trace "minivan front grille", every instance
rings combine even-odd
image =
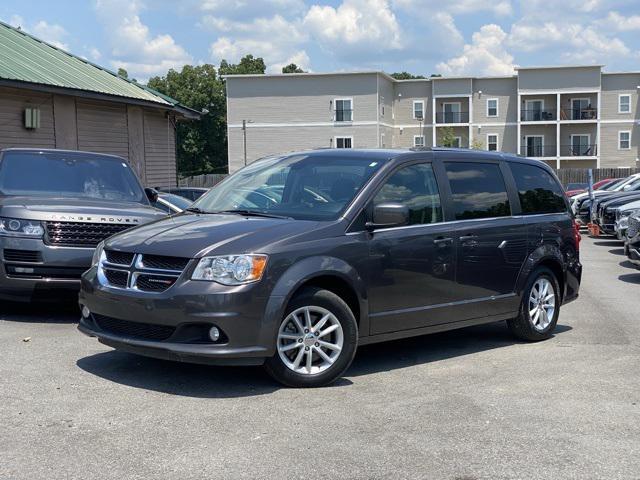
[[[106,332],[139,339],[161,341],[166,340],[172,336],[176,329],[175,327],[122,320],[97,314],[93,314],[93,318],[100,329]]]
[[[160,293],[165,291],[175,284],[190,261],[189,258],[166,256],[137,254],[105,250],[99,273],[100,281],[106,286],[129,289],[152,293]]]
[[[10,249],[4,249],[3,254],[4,260],[7,262],[32,263],[42,263],[42,257],[39,251],[26,250]]]
[[[45,221],[46,237],[46,241],[52,245],[79,247],[95,247],[103,240],[113,235],[121,232],[134,226],[129,224],[92,223],[76,222],[67,222]]]

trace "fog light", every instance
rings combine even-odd
[[[209,334],[210,339],[214,342],[216,342],[219,340],[220,336],[220,330],[216,327],[215,326],[210,329]]]
[[[88,307],[83,305],[81,311],[83,318],[89,318],[91,313]]]

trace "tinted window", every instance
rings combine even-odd
[[[374,198],[374,205],[382,203],[400,203],[409,207],[410,217],[409,224],[428,224],[442,221],[442,212],[439,193],[431,164],[417,164],[401,168],[388,179]]]
[[[116,158],[85,154],[54,152],[35,153],[31,152],[5,152],[0,165],[0,193],[7,195],[48,196],[95,199],[147,203],[146,197],[133,172],[125,162]]]
[[[511,163],[510,165],[518,190],[519,197],[523,214],[537,214],[561,212],[566,211],[566,206],[563,192],[558,184],[550,174],[541,168],[536,166],[518,163]]]
[[[382,166],[382,161],[356,156],[343,156],[336,153],[335,157],[327,154],[319,155],[298,154],[282,157],[273,157],[255,162],[233,174],[197,200],[194,206],[209,212],[243,210],[257,211],[261,213],[285,216],[303,220],[331,220],[337,218],[370,178]]]
[[[447,163],[445,165],[453,197],[453,206],[456,220],[498,217],[511,215],[509,203],[504,180],[498,164],[466,163]]]

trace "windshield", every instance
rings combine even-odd
[[[300,155],[269,158],[255,162],[234,174],[216,186],[194,203],[193,207],[209,213],[224,211],[238,211],[242,210],[306,220],[335,220],[370,178],[382,165],[381,161],[357,157]]]
[[[159,197],[167,201],[173,205],[183,210],[190,206],[193,202],[190,200],[181,196],[172,194],[160,193]]]
[[[4,153],[0,166],[0,194],[7,195],[69,197],[144,203],[148,203],[145,194],[136,177],[126,162],[115,158],[95,155],[59,152],[18,152],[10,151]]]

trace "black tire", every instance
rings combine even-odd
[[[556,326],[559,316],[561,299],[559,286],[557,278],[551,270],[545,267],[540,267],[533,271],[529,278],[527,285],[523,293],[519,315],[515,318],[507,321],[508,327],[513,334],[520,339],[532,342],[544,340],[550,338]],[[555,306],[554,313],[548,326],[541,330],[535,327],[530,314],[529,303],[531,292],[534,286],[539,279],[546,279],[550,281],[554,291],[555,301]]]
[[[345,372],[352,362],[356,352],[358,340],[358,327],[352,311],[346,303],[337,295],[329,291],[309,286],[297,294],[290,302],[281,321],[284,322],[291,312],[306,306],[316,306],[327,310],[333,314],[342,328],[343,340],[343,346],[333,364],[323,371],[316,374],[301,374],[294,371],[286,365],[281,358],[276,345],[276,351],[273,357],[267,359],[264,365],[265,369],[272,378],[289,387],[304,388],[325,386],[335,381]],[[277,334],[275,340],[278,344]]]

